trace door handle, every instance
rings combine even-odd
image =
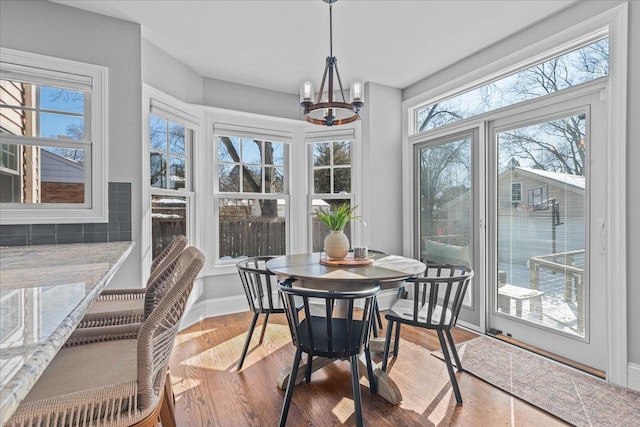
[[[598,219],[600,231],[600,253],[604,254],[606,249],[605,244],[606,235],[605,230],[605,220],[604,218],[600,218]]]

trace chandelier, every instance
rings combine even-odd
[[[328,126],[340,125],[352,122],[359,118],[359,110],[364,106],[363,99],[363,86],[361,82],[356,82],[351,85],[350,96],[350,103],[346,102],[343,87],[337,65],[337,58],[333,56],[332,41],[332,4],[338,0],[322,0],[329,4],[330,48],[330,53],[327,58],[322,79],[315,104],[313,101],[314,91],[312,83],[307,81],[302,84],[300,90],[300,103],[304,110],[305,119],[311,123]],[[334,72],[337,79],[340,100],[334,100]],[[325,96],[325,83],[327,83],[327,91]]]

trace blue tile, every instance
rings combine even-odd
[[[122,233],[118,232],[114,232],[110,231],[109,234],[108,241],[111,242],[121,241],[120,234]]]
[[[31,225],[31,234],[34,235],[47,235],[47,234],[51,235],[55,234],[55,230],[56,226],[55,224],[33,224],[35,225]]]
[[[56,244],[78,243],[82,243],[83,241],[83,234],[81,233],[57,233],[56,236]]]
[[[89,223],[83,225],[83,232],[86,233],[102,233],[102,232],[106,233],[108,230],[108,223]]]
[[[83,230],[83,225],[81,224],[57,224],[56,227],[56,233],[59,234],[81,234]]]
[[[28,225],[0,225],[0,236],[22,236],[26,237],[28,234]]]
[[[25,246],[28,244],[27,240],[27,236],[26,234],[24,235],[2,236],[0,234],[0,246]]]
[[[56,242],[55,234],[34,234],[36,235],[32,235],[30,242],[31,245],[38,245],[55,244]]]
[[[84,233],[83,236],[83,242],[86,243],[103,242],[107,242],[108,240],[108,234],[105,230],[105,232],[89,233]]]

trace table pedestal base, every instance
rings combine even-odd
[[[398,405],[402,400],[402,395],[399,389],[393,380],[382,370],[378,364],[372,361],[374,377],[377,383],[378,393],[382,398],[394,405]],[[282,390],[286,389],[291,371],[290,368],[283,368],[281,371],[277,380],[277,387]],[[313,360],[312,373],[334,362],[336,359],[320,357],[315,357]],[[307,363],[304,357],[300,363],[296,377],[295,384],[297,385],[303,382],[305,376]],[[384,349],[384,339],[371,339],[370,345],[371,351],[378,351],[382,352]],[[358,358],[359,366],[359,372],[361,377],[367,375],[366,359],[363,352]]]

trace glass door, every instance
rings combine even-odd
[[[600,123],[603,107],[598,95],[594,94],[548,108],[533,110],[491,123],[490,129],[493,164],[491,168],[493,180],[490,208],[492,220],[490,293],[489,327],[523,342],[601,370],[606,368],[606,352],[604,290],[604,254],[598,250],[604,215],[604,184],[591,176],[604,176],[605,156],[605,133]]]
[[[473,268],[478,250],[474,236],[477,232],[474,219],[478,217],[474,202],[476,199],[477,183],[475,160],[478,147],[478,131],[474,129],[423,142],[415,146],[414,158],[416,162],[416,186],[417,226],[419,238],[416,242],[418,256],[422,260],[429,263],[465,265]],[[466,295],[460,315],[461,320],[477,326],[480,325],[479,297],[480,293],[479,287],[471,285]]]

